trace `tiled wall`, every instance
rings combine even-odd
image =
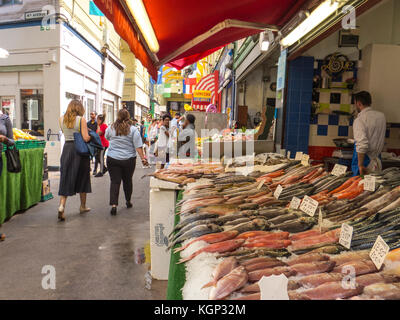
[[[309,132],[311,112],[312,90],[312,81],[314,73],[314,57],[300,57],[292,61],[290,61],[288,73],[288,84],[286,110],[286,117],[285,134],[284,147],[293,154],[298,151],[308,153]]]

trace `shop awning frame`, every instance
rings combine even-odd
[[[274,25],[270,25],[243,21],[231,19],[227,19],[224,21],[219,23],[212,28],[206,32],[189,41],[179,48],[158,62],[158,67],[172,60],[202,42],[225,29],[232,28],[242,28],[260,30],[260,31],[264,30],[279,31],[278,27]]]

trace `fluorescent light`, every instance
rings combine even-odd
[[[0,48],[0,58],[7,58],[9,56],[9,52],[6,50],[2,48]]]
[[[298,26],[287,36],[281,40],[281,45],[286,47],[290,46],[297,41],[307,34],[311,31],[336,11],[339,7],[339,3],[337,1],[327,0],[320,5]]]
[[[144,37],[147,44],[151,51],[155,53],[159,52],[159,44],[145,8],[142,0],[126,0],[127,5],[135,21]]]

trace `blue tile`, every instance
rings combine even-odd
[[[328,125],[318,125],[317,131],[317,135],[322,136],[327,136],[328,130]]]
[[[304,124],[309,125],[310,121],[310,114],[308,113],[300,113],[299,118],[299,122],[300,124]]]
[[[312,98],[312,91],[302,91],[301,96],[301,101],[304,102],[310,102],[311,104]]]
[[[310,124],[317,124],[318,122],[318,115],[314,115],[310,117]]]
[[[390,129],[386,129],[385,137],[388,138],[389,138],[390,134]]]
[[[307,102],[302,102],[300,105],[300,112],[303,113],[310,115],[311,113],[311,101],[305,101]]]
[[[291,144],[296,145],[297,143],[297,136],[293,136],[289,135],[287,138],[288,145],[289,144]]]
[[[329,117],[328,124],[331,125],[338,125],[339,123],[339,116],[337,115],[329,115]]]
[[[339,126],[338,129],[338,136],[348,136],[348,126]]]
[[[292,101],[291,105],[290,103],[290,109],[289,107],[290,113],[298,113],[300,110],[300,102],[298,101]]]

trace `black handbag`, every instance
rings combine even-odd
[[[22,168],[20,160],[19,150],[16,149],[16,147],[7,147],[6,151],[5,152],[7,164],[7,171],[11,173],[20,173]]]

